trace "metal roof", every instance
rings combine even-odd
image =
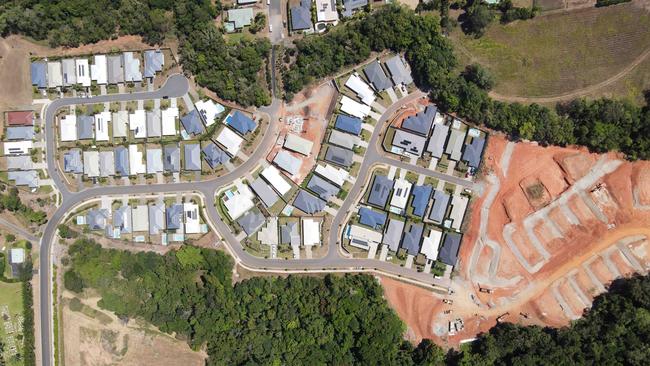
[[[332,130],[329,137],[328,142],[332,144],[340,146],[347,149],[353,149],[355,145],[359,145],[359,137],[354,135],[336,130]]]
[[[90,230],[104,230],[106,226],[108,218],[108,211],[104,209],[92,209],[87,212],[86,217],[86,222],[89,226]]]
[[[340,189],[336,186],[317,175],[312,175],[312,176],[307,185],[307,188],[318,195],[321,199],[328,200],[332,197],[334,197],[339,193]]]
[[[421,218],[424,216],[428,203],[432,193],[433,189],[431,185],[415,185],[412,190],[413,199],[411,203],[413,210],[413,215],[417,216]]]
[[[280,226],[281,244],[289,244],[292,246],[300,246],[300,236],[298,230],[298,226],[299,228],[298,222],[289,222],[284,225]]]
[[[203,133],[205,130],[201,119],[200,114],[197,110],[194,109],[185,115],[180,118],[181,123],[183,127],[188,134],[193,134],[195,135]]]
[[[290,9],[291,15],[291,19],[292,31],[310,29],[313,27],[311,19],[311,0],[300,0],[300,6],[293,7]]]
[[[35,131],[33,126],[16,126],[14,127],[7,127],[5,139],[9,140],[32,140],[35,135]]]
[[[438,256],[438,260],[448,265],[452,266],[456,265],[458,253],[462,238],[462,234],[451,232],[447,232],[444,239],[443,244]]]
[[[326,205],[325,201],[319,198],[304,190],[300,189],[294,201],[293,205],[302,211],[307,214],[314,214],[320,212],[324,209]]]
[[[228,17],[228,22],[233,24],[235,29],[240,29],[246,26],[250,26],[252,22],[253,16],[254,18],[254,13],[252,8],[237,8],[235,9],[231,9],[227,11]]]
[[[184,212],[182,204],[173,204],[166,208],[166,220],[167,228],[171,230],[176,230],[180,229],[182,223],[183,217]]]
[[[77,115],[77,139],[92,139],[94,136],[94,117],[90,115]]]
[[[31,159],[31,156],[27,155],[22,155],[18,156],[6,156],[7,166],[7,170],[29,170],[33,169],[33,163]],[[81,167],[81,171],[83,171],[83,167],[81,163],[81,159],[79,154],[79,163]],[[64,172],[66,167],[65,162],[66,155],[64,155]]]
[[[146,170],[147,174],[153,174],[161,172],[164,170],[163,157],[162,148],[150,148],[150,147],[146,149]]]
[[[138,82],[142,81],[142,74],[140,70],[140,59],[136,57],[134,52],[123,52],[124,68],[124,80],[127,82]]]
[[[451,133],[449,138],[445,152],[449,155],[451,160],[457,161],[461,158],[461,154],[465,136],[465,132],[457,129],[451,129]]]
[[[203,148],[204,159],[205,159],[209,166],[213,169],[219,165],[223,164],[229,161],[230,159],[229,155],[215,144],[211,142]]]
[[[144,52],[144,74],[145,78],[150,78],[155,76],[157,72],[161,72],[164,64],[164,55],[161,50],[148,50]]]
[[[6,119],[7,125],[12,126],[32,126],[34,121],[34,111],[10,111],[6,113]]]
[[[463,153],[462,160],[466,161],[470,167],[477,168],[481,161],[481,157],[482,153],[485,143],[485,138],[477,137],[473,137],[471,143],[466,145]]]
[[[386,61],[386,65],[390,74],[394,84],[401,84],[408,85],[414,82],[411,74],[401,57],[397,55]]]
[[[279,199],[278,194],[260,177],[256,178],[250,185],[251,189],[255,192],[260,199],[266,206],[266,207],[270,207],[274,205]]]
[[[130,167],[129,162],[129,153],[127,148],[123,146],[119,146],[115,148],[115,168],[116,174],[123,176],[128,176]]]
[[[355,11],[364,7],[368,5],[368,0],[343,0],[344,8],[343,12],[342,13],[343,17],[348,17],[352,16]]]
[[[361,132],[362,128],[362,122],[360,118],[339,114],[336,119],[334,127],[339,130],[346,132],[351,133],[358,136]]]
[[[404,151],[412,155],[421,156],[425,148],[426,142],[426,138],[404,130],[399,129],[395,129],[395,133],[393,138],[392,145],[399,147],[404,149]]]
[[[100,176],[104,177],[115,176],[115,166],[114,151],[100,151],[99,154],[99,164]]]
[[[73,59],[62,59],[62,66],[63,86],[69,86],[73,85],[77,83],[76,77],[76,73],[75,60]]]
[[[122,83],[124,82],[124,78],[123,59],[121,54],[119,55],[111,55],[107,56],[107,65],[108,83],[113,84]]]
[[[181,158],[179,145],[174,144],[170,144],[163,147],[163,168],[165,171],[176,172],[180,172],[180,162]]]
[[[30,72],[32,85],[38,86],[36,87],[41,88],[46,88],[47,84],[46,83],[46,73],[47,65],[43,62],[32,62],[30,66]]]
[[[411,223],[408,228],[404,233],[402,241],[401,247],[406,250],[409,255],[416,256],[419,252],[422,239],[422,235],[424,227],[422,224],[417,224]]]
[[[196,171],[201,170],[201,151],[200,144],[196,143],[186,143],[184,146],[184,150],[185,170],[189,170]]]
[[[428,136],[432,126],[433,122],[437,112],[436,106],[432,105],[428,105],[424,111],[420,112],[413,116],[408,117],[402,124],[402,128],[410,131],[414,132],[423,136]]]
[[[10,171],[6,174],[8,174],[8,179],[15,181],[15,185],[19,186],[24,185],[28,186],[31,188],[39,188],[38,172],[34,170],[30,170],[28,171]]]
[[[390,219],[386,230],[383,236],[382,243],[388,245],[390,250],[397,253],[401,239],[405,224],[406,222],[395,219]]]
[[[385,224],[387,218],[387,214],[382,211],[378,211],[365,207],[361,207],[359,210],[359,215],[360,217],[359,222],[364,225],[368,226],[374,229],[378,229],[382,228]]]
[[[237,110],[231,116],[227,124],[241,134],[244,135],[254,130],[258,125],[249,117],[243,113]]]
[[[325,156],[325,160],[345,167],[350,167],[353,162],[353,155],[354,155],[353,151],[345,149],[335,146],[329,146]]]
[[[292,155],[287,151],[281,150],[275,157],[273,161],[278,167],[286,171],[292,175],[294,175],[298,173],[302,164],[302,160],[297,158]]]
[[[130,233],[132,230],[132,216],[131,207],[128,205],[117,208],[113,214],[113,220],[112,224],[114,228],[119,229],[121,233]]]
[[[440,223],[444,220],[444,218],[450,199],[450,195],[444,192],[445,191],[435,190],[433,197],[434,201],[429,214],[429,219],[435,222]]]
[[[392,83],[385,73],[379,62],[375,60],[364,68],[364,72],[368,79],[372,84],[376,90],[381,91],[385,90],[392,87]]]
[[[146,127],[147,137],[161,137],[162,133],[161,116],[161,112],[158,108],[153,110],[145,112],[146,116]]]
[[[265,222],[265,218],[259,211],[255,210],[251,210],[243,216],[237,220],[237,222],[244,232],[249,236],[253,234],[260,229]]]
[[[155,204],[149,204],[148,208],[149,222],[149,235],[158,235],[161,231],[165,230],[165,204],[161,201]]]
[[[389,179],[385,176],[381,175],[375,175],[369,196],[368,197],[368,203],[382,208],[385,207],[391,190],[395,181]]]
[[[449,126],[440,124],[436,124],[433,129],[433,131],[428,143],[427,147],[427,151],[431,153],[432,157],[441,158],[444,151],[445,144],[449,133]]]
[[[313,142],[294,134],[287,134],[284,143],[283,147],[289,150],[308,156],[311,152],[313,146]]]

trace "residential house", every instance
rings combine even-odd
[[[287,134],[283,147],[287,149],[301,154],[307,156],[309,156],[313,146],[313,142],[312,142],[301,137],[293,134]]]
[[[252,119],[237,109],[232,115],[226,118],[226,124],[237,131],[242,135],[246,135],[246,134],[255,130],[258,125]]]
[[[450,199],[450,195],[440,190],[434,190],[433,200],[434,200],[429,214],[428,219],[436,223],[442,223],[444,219]]]
[[[178,131],[176,125],[177,120],[179,116],[179,111],[178,107],[170,107],[161,111],[162,127],[162,136],[174,136],[178,134]]]
[[[427,147],[427,151],[430,152],[432,157],[439,159],[442,157],[449,132],[449,126],[441,124],[435,124],[430,138]]]
[[[183,220],[184,212],[182,204],[173,204],[166,208],[166,225],[168,230],[180,230],[183,225]]]
[[[107,58],[107,75],[109,84],[115,84],[124,83],[124,67],[122,55],[108,55]]]
[[[32,161],[30,156],[26,155],[22,155],[18,156],[9,156],[5,157],[7,164],[7,171],[18,170],[22,170],[24,171],[33,169],[34,165]],[[64,157],[65,159],[65,154]]]
[[[366,66],[363,71],[368,79],[376,90],[379,92],[383,91],[392,87],[393,85],[391,81],[386,74],[383,69],[379,61],[375,60]]]
[[[250,26],[254,17],[254,13],[252,8],[237,8],[233,9],[227,10],[227,16],[229,25],[226,23],[226,29],[231,32],[237,30],[244,28],[246,26]]]
[[[143,162],[143,153],[138,147],[138,145],[133,145],[129,145],[129,155],[128,159],[129,163],[129,169],[130,175],[145,174],[146,172],[146,166]]]
[[[280,244],[288,244],[292,247],[300,247],[301,237],[299,231],[299,226],[297,222],[288,222],[285,224],[280,226]]]
[[[126,205],[118,208],[113,212],[113,220],[112,224],[114,229],[119,231],[121,235],[122,234],[127,234],[132,232],[132,210],[130,205]]]
[[[391,211],[399,214],[403,213],[406,207],[409,197],[412,185],[413,184],[402,178],[398,178],[400,179],[395,180],[392,197],[390,203]]]
[[[84,173],[88,178],[98,177],[100,173],[99,168],[99,151],[84,151],[83,154]]]
[[[8,126],[34,126],[34,111],[10,111],[6,113],[6,122]]]
[[[176,173],[180,171],[181,158],[180,149],[177,144],[168,144],[163,147],[163,167],[164,171]]]
[[[62,142],[69,142],[78,140],[77,131],[77,115],[73,114],[63,116],[59,121],[60,137]]]
[[[361,9],[362,9],[368,5],[368,0],[343,0],[343,7],[344,9],[342,13],[343,17],[350,17],[355,13]]]
[[[34,170],[27,171],[11,171],[7,172],[8,178],[10,181],[14,181],[16,186],[27,186],[32,189],[35,189],[39,187],[39,179],[38,172]]]
[[[134,138],[138,139],[142,139],[147,137],[146,114],[144,109],[139,109],[129,114],[129,127],[132,132],[133,130]]]
[[[90,71],[91,79],[99,85],[106,85],[108,82],[108,72],[107,55],[93,55],[93,63],[90,67]]]
[[[124,137],[128,137],[128,131],[129,115],[128,111],[124,110],[120,110],[112,114],[112,118],[113,138]]]
[[[351,167],[353,163],[353,158],[354,154],[353,151],[345,149],[335,146],[328,146],[325,157],[325,160],[332,163],[345,167]]]
[[[393,146],[403,150],[404,153],[418,157],[422,156],[424,150],[426,145],[426,138],[422,136],[403,130],[399,129],[394,129],[395,132],[392,143]]]
[[[260,177],[256,178],[250,185],[251,188],[265,205],[267,207],[272,207],[279,199],[278,194]]]
[[[47,88],[58,88],[63,86],[63,79],[61,62],[57,61],[53,62],[47,62]]]
[[[46,78],[47,72],[47,65],[43,62],[32,62],[30,66],[30,72],[32,85],[40,89],[45,89],[47,86],[47,82]]]
[[[124,70],[124,82],[141,82],[143,79],[142,74],[140,70],[140,60],[134,52],[123,52]]]
[[[77,137],[78,140],[88,140],[94,138],[94,117],[91,115],[79,115],[76,117]]]
[[[376,98],[375,94],[371,87],[356,73],[352,73],[344,85],[353,91],[354,91],[357,96],[364,104],[368,105],[372,105]]]
[[[349,173],[345,169],[341,168],[337,168],[329,164],[323,165],[316,165],[315,172],[316,173],[325,178],[339,187],[342,187],[349,176]]]
[[[295,207],[307,214],[314,214],[323,211],[326,205],[326,201],[325,201],[302,189],[300,189],[293,203]]]
[[[163,166],[162,149],[160,148],[146,148],[146,174],[154,174],[163,172],[164,168]]]
[[[311,19],[311,8],[312,0],[300,0],[300,5],[290,8],[291,22],[291,31],[313,30],[313,25]]]
[[[411,205],[413,209],[412,214],[420,218],[423,218],[429,201],[433,191],[433,187],[430,185],[415,185],[412,190],[412,194],[413,198],[411,202]]]
[[[199,111],[205,122],[207,126],[209,126],[215,123],[218,116],[226,110],[221,104],[217,103],[210,99],[205,100],[201,100],[195,103],[195,108]]]
[[[361,132],[362,128],[362,119],[345,115],[339,114],[336,119],[335,123],[334,128],[344,132],[350,133],[358,136]]]
[[[197,135],[201,134],[205,132],[205,128],[201,120],[200,113],[194,109],[184,116],[180,118],[182,126],[189,135]]]
[[[469,201],[469,200],[466,196],[458,195],[453,195],[451,202],[452,208],[449,216],[452,221],[451,227],[456,230],[459,231],[463,222],[465,214]]]
[[[485,138],[477,137],[472,137],[471,143],[465,145],[465,149],[462,156],[462,160],[467,162],[468,166],[477,169],[480,164],[483,150],[485,143]]]
[[[435,229],[431,229],[428,235],[423,238],[422,245],[420,252],[425,255],[426,259],[430,261],[436,260],[438,256],[438,251],[440,244],[442,236],[442,232]]]
[[[115,168],[116,174],[125,177],[129,175],[130,171],[130,165],[129,160],[130,150],[123,146],[118,146],[114,149],[115,157]]]
[[[390,192],[392,189],[394,184],[393,180],[389,179],[383,175],[375,175],[370,191],[367,201],[370,204],[380,208],[384,208],[388,200]]]
[[[312,176],[307,185],[307,188],[318,195],[318,196],[326,201],[333,197],[337,196],[340,190],[338,187],[317,175],[312,175]]]
[[[417,256],[420,250],[420,245],[422,240],[422,236],[424,228],[425,227],[421,224],[410,223],[407,230],[404,231],[403,240],[402,238],[401,248],[405,250],[408,255]]]
[[[336,7],[336,0],[315,0],[316,14],[316,18],[318,23],[329,23],[336,24],[338,21],[338,13]]]
[[[346,236],[350,239],[350,245],[364,250],[375,250],[381,242],[382,238],[381,232],[356,225],[350,225]]]
[[[258,241],[263,245],[275,246],[279,244],[278,225],[278,217],[271,217],[267,221],[265,226],[258,232],[257,237]]]
[[[149,224],[148,205],[138,205],[132,208],[132,232],[145,232],[149,230]]]
[[[150,111],[146,111],[146,125],[147,137],[161,137],[162,133],[161,128],[161,113],[159,109],[155,109]]]
[[[248,186],[240,182],[236,184],[236,189],[232,189],[226,192],[222,198],[225,207],[228,215],[232,220],[236,220],[249,210],[255,206],[253,201],[254,195]]]
[[[109,177],[115,175],[115,160],[113,151],[100,151],[99,154],[99,173],[101,177]]]
[[[301,218],[302,230],[301,229],[302,236],[302,242],[303,246],[308,247],[320,245],[321,229],[321,221],[310,218]]]
[[[293,156],[289,152],[285,150],[280,150],[276,155],[273,161],[277,166],[292,175],[295,175],[299,173],[302,164],[302,160]]]
[[[445,152],[449,155],[449,159],[455,161],[459,161],[461,158],[462,148],[464,143],[465,137],[465,131],[461,131],[457,129],[452,128],[451,131]]]
[[[88,225],[90,230],[104,230],[108,222],[109,215],[108,210],[104,209],[92,209],[87,212],[86,217],[86,222]]]
[[[371,112],[371,107],[365,104],[356,101],[344,95],[341,99],[341,105],[340,110],[345,113],[351,116],[358,117],[356,118],[362,119],[366,118]]]
[[[393,84],[398,85],[403,85],[405,86],[413,83],[413,79],[410,71],[407,65],[404,61],[400,55],[396,55],[385,62],[393,83]]]
[[[455,266],[457,262],[459,248],[461,243],[462,238],[461,234],[451,232],[447,232],[445,235],[442,247],[438,255],[438,260],[450,266]]]
[[[74,59],[64,59],[60,62],[62,62],[63,86],[65,87],[69,87],[77,84],[76,76],[77,76],[75,61]]]
[[[11,277],[16,278],[20,276],[25,260],[26,252],[24,248],[11,248],[9,252],[9,263],[11,267]]]
[[[382,239],[382,244],[388,245],[389,250],[393,252],[397,252],[402,238],[402,234],[405,226],[405,222],[395,219],[390,218]]]
[[[241,145],[244,141],[243,138],[229,128],[225,126],[220,132],[215,141],[225,148],[225,151],[232,157],[236,156],[240,149]]]
[[[407,118],[402,122],[401,128],[423,136],[427,137],[430,131],[433,124],[434,119],[437,113],[437,108],[431,104],[426,106],[425,110]]]
[[[77,84],[80,84],[85,87],[89,87],[91,84],[90,68],[89,66],[88,59],[81,58],[79,59],[75,59],[76,78]]]
[[[247,236],[251,236],[260,229],[265,222],[265,217],[259,211],[255,210],[251,210],[243,216],[237,220],[238,225],[239,225]]]
[[[9,141],[3,143],[4,154],[5,156],[12,155],[20,155],[29,154],[31,149],[33,148],[33,141]]]
[[[185,143],[184,146],[184,169],[188,171],[201,171],[201,148],[199,143]]]
[[[165,207],[164,202],[160,201],[154,204],[149,204],[148,208],[149,224],[149,235],[157,235],[165,230]]]
[[[77,149],[72,149],[68,151],[64,154],[64,171],[68,173],[79,174],[83,174],[83,165],[81,155],[81,150],[76,148]]]
[[[291,186],[285,179],[280,172],[274,165],[270,165],[263,170],[262,169],[261,175],[282,197],[291,190]]]
[[[35,131],[33,126],[18,126],[14,127],[7,127],[5,137],[6,140],[33,140],[35,136]]]
[[[108,111],[104,111],[99,113],[94,116],[95,132],[95,141],[109,141],[109,127],[108,125],[111,120],[112,114]]]
[[[386,222],[387,216],[385,212],[381,211],[377,211],[370,208],[364,207],[359,207],[359,223],[367,226],[375,230],[379,230],[383,228]]]
[[[344,148],[352,150],[356,146],[360,145],[360,138],[357,136],[336,130],[332,130],[329,137],[328,142],[331,144],[337,145]]]
[[[155,77],[156,73],[161,72],[163,68],[164,64],[164,55],[161,50],[157,49],[158,50],[148,50],[144,51],[144,78],[151,78]]]
[[[183,204],[184,220],[184,232],[187,234],[197,234],[201,232],[199,208],[198,204],[191,202],[186,202]]]
[[[202,149],[204,158],[210,167],[210,168],[214,169],[223,164],[227,163],[230,159],[229,155],[215,144],[210,142]]]

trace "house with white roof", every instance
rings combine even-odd
[[[310,154],[313,146],[313,142],[294,134],[287,134],[284,144],[284,148],[301,154],[307,156]]]
[[[111,119],[113,130],[113,138],[122,137],[127,137],[129,129],[128,127],[129,117],[128,111],[124,110],[120,110],[112,114],[112,121]]]
[[[183,205],[184,217],[185,225],[184,223],[185,234],[196,234],[201,232],[200,217],[199,212],[199,208],[197,204],[190,202],[185,202]]]
[[[469,201],[469,200],[466,196],[458,195],[453,195],[451,202],[452,208],[449,217],[452,221],[451,227],[456,230],[459,231],[461,227]]]
[[[96,141],[109,141],[109,125],[108,125],[111,120],[111,112],[107,111],[98,113],[94,116],[95,122],[95,137]]]
[[[129,145],[129,165],[130,175],[142,174],[146,173],[146,167],[143,161],[143,152],[139,150],[138,145]]]
[[[141,110],[136,110],[132,113],[129,114],[129,127],[131,131],[133,131],[135,138],[147,138],[146,121],[146,117],[145,110]]]
[[[62,117],[59,122],[60,131],[60,135],[61,141],[65,142],[76,141],[78,138],[77,134],[76,115],[74,114],[70,114]]]
[[[274,165],[270,165],[261,172],[261,176],[282,196],[291,190],[291,186],[285,179],[280,172]]]
[[[82,58],[84,59],[75,59],[76,77],[77,83],[85,87],[89,87],[91,85],[90,70],[89,66],[88,59]]]
[[[216,141],[224,147],[226,152],[231,156],[236,156],[240,149],[240,147],[243,141],[243,138],[229,128],[228,127],[224,127],[219,134]]]
[[[391,211],[396,213],[401,214],[406,207],[407,202],[409,198],[409,194],[412,186],[412,184],[405,179],[401,178],[396,179],[393,187],[393,194],[390,203],[391,207]]]
[[[305,246],[313,246],[321,244],[321,221],[310,218],[304,218],[301,220],[302,228],[302,244]]]
[[[254,207],[254,201],[253,203],[254,194],[246,184],[241,183],[237,183],[235,189],[230,190],[225,193],[222,199],[227,211],[228,216],[233,220],[236,220],[248,211]]]
[[[140,59],[136,56],[134,52],[123,52],[124,70],[124,82],[141,82],[143,79],[142,73],[140,69]]]
[[[179,116],[179,109],[176,107],[171,107],[161,111],[162,127],[162,136],[174,136],[178,134],[177,125],[177,120]]]
[[[318,23],[331,23],[336,24],[339,19],[338,13],[336,7],[336,0],[315,0],[316,14]]]
[[[358,102],[344,95],[341,100],[341,111],[349,115],[359,118],[363,120],[365,117],[369,115],[371,111],[371,107],[367,105]]]
[[[84,173],[88,178],[97,177],[100,175],[99,164],[99,151],[83,151],[83,157]]]
[[[132,208],[132,232],[145,232],[149,230],[149,226],[148,207],[147,205],[138,205]]]
[[[324,178],[335,184],[340,187],[342,187],[349,175],[348,171],[342,168],[337,168],[330,164],[326,164],[322,165],[318,164],[315,169],[315,172]]]
[[[382,239],[382,235],[381,231],[374,230],[364,227],[357,225],[350,225],[346,236],[350,241],[350,245],[360,249],[366,250],[370,250],[374,251],[380,244]]]
[[[109,177],[115,175],[115,159],[113,151],[100,151],[99,154],[99,171],[101,177]]]
[[[62,69],[61,62],[56,61],[54,62],[47,62],[47,84],[48,88],[53,88],[62,87],[63,83]]]
[[[216,118],[226,110],[221,104],[217,103],[210,99],[202,100],[195,103],[195,107],[201,114],[207,126],[209,126],[216,122]]]
[[[428,235],[424,237],[420,251],[420,253],[424,254],[428,260],[432,261],[437,259],[439,248],[442,237],[442,232],[435,229],[431,229]]]
[[[33,143],[30,139],[25,141],[17,141],[3,142],[4,154],[5,156],[12,155],[21,155],[28,154],[33,147]]]
[[[90,67],[90,73],[92,81],[95,81],[99,85],[106,85],[108,82],[108,78],[107,59],[106,55],[93,55],[93,63]]]
[[[146,174],[152,174],[159,173],[163,171],[163,165],[162,148],[146,148]]]
[[[359,98],[363,103],[367,105],[371,105],[376,99],[374,92],[370,86],[356,73],[353,73],[347,81],[346,80],[345,86],[349,88],[356,93]]]

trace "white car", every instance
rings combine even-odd
[[[273,25],[269,24],[269,31],[271,34],[272,30],[272,26]]]

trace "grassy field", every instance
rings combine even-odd
[[[0,323],[0,338],[4,344],[4,354],[0,356],[3,357],[7,366],[17,366],[23,363],[15,360],[14,353],[11,349],[11,345],[15,345],[19,353],[22,348],[22,337],[18,337],[18,334],[22,334],[22,315],[23,311],[22,300],[22,282],[10,283],[0,282]],[[6,329],[7,324],[11,325],[15,331],[11,334],[7,334]],[[3,315],[7,309],[10,319],[5,320]]]
[[[529,97],[552,96],[572,92],[605,81],[623,70],[650,47],[650,14],[632,3],[602,8],[594,8],[541,16],[529,21],[517,22],[504,26],[494,22],[482,38],[476,39],[463,35],[458,28],[452,33],[451,38],[457,50],[457,54],[463,65],[474,61],[486,66],[495,75],[497,82],[494,92],[504,96],[520,96]],[[638,99],[638,92],[627,90],[624,85],[616,89],[619,95]],[[628,83],[631,88],[647,88],[650,84],[634,85]],[[629,74],[640,71],[641,64]],[[648,81],[647,73],[641,80]],[[645,64],[645,73],[650,68]]]

